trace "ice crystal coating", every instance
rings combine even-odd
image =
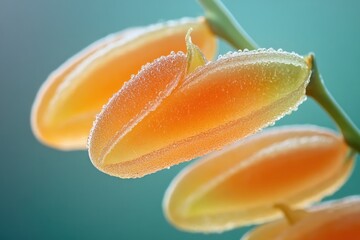
[[[184,78],[186,67],[186,57],[184,53],[180,52],[176,54],[172,53],[165,57],[160,57],[153,62],[142,67],[141,71],[124,85],[119,92],[115,94],[97,117],[90,134],[88,146],[90,157],[94,165],[101,169],[109,165],[113,164],[115,159],[106,159],[106,157],[112,150],[120,139],[130,132],[133,128],[149,114],[157,108],[166,97],[168,97]]]

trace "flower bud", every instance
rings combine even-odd
[[[172,51],[185,51],[186,47],[183,40],[185,35],[189,28],[193,28],[193,40],[204,52],[207,57],[211,58],[215,55],[216,45],[215,38],[203,18],[196,19],[184,19],[143,27],[128,29],[104,38],[94,43],[72,58],[67,61],[50,75],[37,94],[31,113],[32,130],[38,139],[43,143],[52,147],[65,150],[80,149],[85,149],[89,132],[96,115],[107,102],[111,96],[123,86],[124,82],[129,80],[132,74],[136,74],[143,65],[163,55],[167,55]]]
[[[241,226],[265,222],[280,216],[280,211],[274,208],[275,204],[283,203],[297,208],[306,206],[334,192],[345,182],[353,167],[353,159],[347,159],[349,149],[342,139],[331,131],[317,127],[305,125],[270,129],[245,139],[220,151],[208,155],[185,168],[173,181],[169,187],[164,198],[164,209],[166,216],[171,223],[177,227],[189,231],[212,232],[218,232]]]
[[[128,114],[120,106],[122,100],[124,104],[128,101],[124,93],[118,95],[124,96],[121,101],[113,100],[108,103],[98,117],[98,121],[94,125],[89,142],[89,149],[90,157],[97,167],[108,174],[125,178],[140,177],[188,160],[198,157],[218,149],[239,139],[254,133],[262,128],[272,124],[278,119],[295,109],[305,98],[305,89],[309,79],[310,70],[304,58],[294,53],[264,49],[255,51],[236,52],[221,57],[217,60],[203,65],[198,57],[190,58],[197,62],[198,66],[181,80],[176,88],[143,118],[127,128],[128,123],[116,124],[106,119],[124,119],[123,115]],[[155,63],[148,67],[142,73],[156,71],[161,67]],[[134,111],[133,115],[139,114],[147,109],[136,109],[127,111]],[[139,101],[129,93],[128,98],[134,101]],[[148,100],[145,87],[142,97]],[[173,71],[169,71],[172,77],[177,76]],[[121,134],[117,134],[125,128],[129,129]],[[131,87],[141,84],[132,82]],[[130,81],[138,81],[136,76]],[[112,128],[112,134],[107,133]]]
[[[244,236],[241,240],[323,240],[360,239],[360,200],[359,196],[351,196],[340,200],[325,202],[319,205],[312,207],[305,212],[302,217],[295,222],[289,223],[287,219],[282,219],[257,227]],[[291,215],[295,214],[300,210],[290,210],[285,215]]]

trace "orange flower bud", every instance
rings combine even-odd
[[[184,19],[177,21],[172,21],[143,28],[133,28],[109,36],[96,42],[66,62],[51,74],[41,88],[36,97],[31,116],[33,132],[40,141],[52,147],[65,150],[78,149],[85,149],[89,132],[96,115],[113,94],[117,92],[132,75],[140,70],[141,66],[163,55],[167,55],[172,51],[185,51],[186,47],[183,40],[185,35],[189,28],[193,28],[193,40],[204,52],[207,57],[211,58],[215,55],[216,45],[215,38],[203,18],[196,19]]]
[[[251,231],[242,238],[242,240],[323,240],[331,240],[360,239],[360,200],[359,196],[354,196],[335,201],[324,202],[320,205],[310,208],[307,212],[302,211],[301,218],[294,222],[290,222],[286,219],[278,220],[258,227]],[[285,214],[290,216],[298,214],[299,210],[290,210]]]
[[[91,137],[89,139],[89,154],[95,166],[108,174],[126,178],[142,176],[200,156],[255,132],[278,119],[298,106],[305,99],[305,90],[310,74],[310,70],[304,58],[296,54],[271,50],[257,50],[229,54],[195,69],[192,64],[188,64],[192,70],[168,96],[150,110],[129,107],[125,113],[120,105],[122,101],[126,102],[126,96],[134,101],[139,101],[131,95],[135,90],[123,88],[104,108],[94,125]],[[125,119],[130,111],[132,116],[143,115],[144,110],[147,116],[133,124],[109,120],[110,119]],[[194,56],[187,59],[195,59],[197,65],[205,64],[194,47]],[[153,97],[147,97],[147,91],[152,92],[150,88],[142,90],[142,99],[152,103]],[[144,69],[141,73],[156,71],[160,67],[156,63]],[[135,89],[140,83],[136,83],[138,76],[129,81]],[[158,72],[156,81],[161,81],[165,74]],[[169,71],[170,77],[177,77],[174,71]],[[158,89],[160,95],[162,90]],[[173,64],[177,65],[176,60]]]
[[[279,211],[272,206],[278,203],[284,203],[292,206],[301,207],[306,206],[336,191],[346,180],[350,173],[353,166],[353,161],[347,159],[349,149],[340,137],[328,130],[313,126],[294,126],[292,127],[274,128],[248,138],[217,152],[210,154],[184,169],[173,181],[167,190],[164,200],[164,210],[168,220],[178,228],[190,231],[217,232],[234,228],[240,226],[263,222],[279,217]]]

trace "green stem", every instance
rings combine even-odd
[[[360,152],[360,134],[359,130],[342,109],[337,103],[330,93],[327,89],[318,70],[316,62],[312,53],[309,57],[312,65],[312,73],[311,77],[310,82],[306,90],[306,94],[311,97],[323,107],[332,118],[333,118],[340,129],[348,145],[354,149],[358,152]]]
[[[256,44],[248,35],[223,4],[220,0],[198,0],[200,4],[201,4],[205,11],[205,16],[213,32],[217,35],[225,40],[236,49],[244,49],[253,50],[258,48]]]

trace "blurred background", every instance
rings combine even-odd
[[[192,234],[179,231],[167,223],[163,215],[161,205],[163,194],[170,181],[186,163],[137,180],[122,180],[105,175],[94,168],[88,158],[87,152],[62,152],[42,146],[31,133],[29,118],[32,104],[37,91],[50,72],[74,54],[94,41],[110,33],[132,26],[146,25],[164,20],[201,15],[202,11],[195,0],[174,1],[160,0],[133,0],[129,1],[111,0],[0,0],[0,173],[0,239],[200,239],[239,239],[247,228],[238,229],[221,234]],[[246,1],[224,0],[224,2],[251,36],[263,47],[273,47],[305,54],[311,51],[316,53],[318,64],[328,87],[356,124],[360,126],[359,96],[360,88],[360,26],[359,1],[340,1],[312,0],[292,1],[280,0],[268,1],[264,0]],[[275,125],[309,123],[335,128],[334,124],[310,98],[293,114],[280,121]],[[360,193],[360,168],[357,167],[349,182],[331,198]],[[220,43],[219,54],[231,50],[224,43]]]

